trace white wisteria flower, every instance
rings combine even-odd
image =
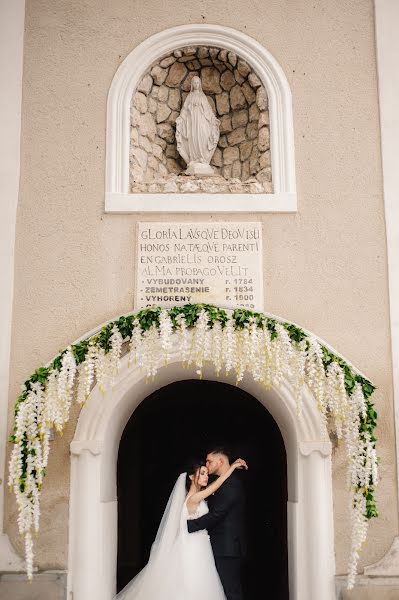
[[[172,337],[173,331],[173,324],[168,311],[163,308],[160,313],[159,320],[160,325],[159,326],[160,343],[162,350],[164,354],[165,363],[166,365],[169,361],[173,346],[173,341]]]
[[[308,348],[306,366],[306,380],[307,384],[314,395],[316,400],[324,422],[326,418],[325,389],[325,371],[323,361],[323,351],[320,344],[313,336],[308,336]]]
[[[305,369],[307,357],[307,344],[305,339],[302,339],[294,348],[291,357],[290,365],[291,367],[291,375],[293,383],[294,394],[296,399],[297,409],[297,414],[301,416],[302,410],[302,405],[303,389],[305,381]]]
[[[189,360],[190,352],[191,337],[188,330],[185,318],[183,314],[179,314],[176,319],[177,326],[179,334],[179,347],[182,359],[183,365],[186,366]]]
[[[133,365],[138,363],[138,357],[141,353],[141,349],[143,341],[142,338],[142,331],[138,319],[133,320],[133,326],[129,348],[130,349],[129,354],[129,358],[128,363],[129,367]]]
[[[222,367],[223,361],[223,355],[222,357],[223,349],[223,334],[222,327],[219,321],[216,321],[213,325],[211,332],[211,354],[210,359],[215,369],[217,376],[219,376]]]
[[[224,359],[226,374],[228,374],[232,369],[236,369],[237,365],[237,340],[236,331],[234,327],[234,323],[231,315],[228,315],[228,319],[223,330],[222,349],[223,361]]]
[[[61,360],[61,368],[57,380],[58,386],[57,391],[59,408],[62,414],[61,413],[62,422],[65,423],[69,418],[69,413],[72,400],[72,393],[77,367],[73,352],[70,346],[68,347]]]
[[[367,534],[371,492],[378,482],[378,463],[373,432],[375,424],[369,416],[364,390],[370,394],[374,387],[362,387],[361,378],[341,359],[335,356],[315,338],[288,324],[272,317],[240,311],[238,317],[229,309],[216,316],[199,304],[194,327],[188,327],[187,322],[192,323],[192,313],[178,312],[174,323],[169,310],[152,311],[153,321],[144,312],[129,318],[132,324],[130,334],[124,340],[116,322],[111,322],[103,331],[109,338],[109,352],[102,347],[105,338],[98,334],[86,339],[81,346],[70,346],[48,367],[36,372],[23,388],[16,407],[13,434],[13,448],[9,463],[9,484],[14,492],[18,508],[18,525],[20,533],[25,536],[25,548],[27,571],[30,579],[33,571],[33,532],[38,530],[40,514],[40,492],[49,455],[51,427],[61,432],[69,418],[77,378],[76,401],[82,405],[87,399],[95,382],[103,393],[113,384],[119,370],[124,344],[130,338],[128,364],[142,369],[148,378],[155,377],[159,368],[168,362],[174,351],[173,341],[175,337],[184,366],[191,366],[201,376],[205,363],[212,364],[217,374],[225,367],[226,375],[233,371],[237,384],[248,374],[265,387],[280,386],[285,378],[289,379],[300,413],[304,386],[308,386],[320,411],[321,421],[325,427],[327,416],[334,424],[337,435],[345,441],[347,456],[347,474],[350,487],[351,533],[351,551],[348,568],[348,586],[352,587],[355,580],[359,554]],[[75,353],[83,361],[77,368]]]
[[[348,412],[347,409],[347,396],[345,386],[345,377],[342,369],[337,362],[333,361],[329,365],[327,369],[326,388],[326,398],[327,408],[334,417],[337,435],[341,439],[343,435],[343,426]]]
[[[95,344],[94,340],[90,340],[86,357],[79,367],[79,373],[77,397],[77,402],[82,405],[87,399],[90,393],[95,377],[96,362],[98,353],[98,349]]]
[[[206,355],[209,354],[209,344],[208,331],[209,329],[207,312],[203,309],[202,309],[198,317],[193,334],[193,340],[189,357],[188,364],[192,362],[200,371],[202,377],[202,370],[203,364],[206,359]]]
[[[108,354],[109,366],[111,382],[111,385],[114,385],[116,375],[118,374],[120,366],[120,361],[122,350],[123,342],[123,338],[116,324],[114,324],[112,329],[112,333],[110,339],[111,348]]]

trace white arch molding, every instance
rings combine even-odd
[[[154,35],[144,41],[129,54],[117,70],[110,88],[107,107],[105,203],[105,212],[239,212],[295,212],[297,207],[296,194],[293,121],[291,91],[283,70],[273,56],[259,43],[244,33],[224,26],[205,24],[189,24],[168,29]],[[261,80],[267,92],[269,101],[270,138],[274,194],[129,194],[130,107],[132,95],[142,77],[152,64],[165,55],[178,48],[193,45],[209,45],[223,48],[236,53],[250,64]]]
[[[103,394],[95,387],[81,412],[71,447],[71,488],[69,530],[68,593],[73,600],[111,600],[115,594],[117,550],[117,500],[116,483],[118,450],[122,433],[131,415],[143,399],[159,388],[179,380],[192,379],[193,371],[182,367],[180,354],[176,348],[168,365],[161,366],[154,381],[147,384],[142,369],[127,366],[128,357],[124,356],[114,388]],[[334,582],[335,571],[331,463],[331,444],[326,430],[322,427],[315,401],[306,388],[301,419],[297,417],[295,396],[287,379],[279,389],[266,390],[247,375],[239,387],[255,397],[268,409],[281,430],[287,454],[288,498],[287,508],[288,526],[288,553],[290,600],[331,600],[335,599]],[[204,379],[234,384],[234,379],[222,374],[217,378],[213,370],[204,369]]]

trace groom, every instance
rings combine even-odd
[[[208,501],[209,509],[208,513],[197,519],[187,521],[189,533],[204,529],[208,530],[213,551],[217,570],[222,583],[227,600],[242,600],[241,577],[241,563],[246,551],[246,543],[244,531],[244,521],[245,499],[242,483],[234,472],[225,482],[214,495],[210,496]],[[220,446],[212,450],[207,456],[206,465],[210,475],[222,475],[230,468],[230,459],[228,451]]]

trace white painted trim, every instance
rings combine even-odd
[[[382,161],[384,196],[387,245],[391,331],[391,341],[396,439],[396,458],[398,493],[399,498],[399,180],[398,157],[399,123],[398,103],[399,99],[399,71],[398,67],[399,45],[399,2],[395,0],[375,0],[375,26],[379,95]],[[399,558],[397,575],[399,573]]]
[[[128,355],[123,358],[120,372],[113,389],[103,394],[95,387],[81,412],[71,447],[71,481],[68,580],[68,592],[76,600],[87,600],[90,596],[100,600],[111,600],[115,593],[117,545],[117,518],[116,467],[120,438],[128,420],[140,402],[156,390],[172,382],[192,378],[195,371],[182,368],[180,353],[176,339],[169,366],[159,365],[158,375],[153,382],[146,383],[146,378],[140,368],[128,368]],[[287,452],[288,483],[288,533],[290,596],[291,600],[334,599],[334,575],[335,571],[331,463],[331,446],[327,432],[323,426],[314,399],[308,389],[304,390],[303,413],[301,419],[297,417],[295,397],[289,381],[285,380],[280,388],[267,390],[247,376],[239,385],[266,406],[280,428]],[[211,369],[204,369],[204,379],[236,383],[222,372],[218,378]]]
[[[2,86],[0,98],[0,254],[1,291],[0,298],[0,475],[0,571],[16,571],[23,570],[23,563],[13,550],[6,534],[4,534],[4,497],[7,479],[5,462],[8,433],[7,426],[12,315],[14,280],[14,257],[16,218],[19,188],[21,119],[23,57],[25,0],[0,0],[0,79]]]
[[[188,24],[165,30],[152,36],[143,42],[130,53],[119,67],[113,79],[108,96],[107,110],[105,193],[106,197],[105,212],[122,212],[118,207],[118,196],[129,194],[130,108],[132,94],[148,68],[161,57],[177,48],[189,45],[209,45],[223,48],[234,52],[247,61],[260,78],[268,94],[272,159],[272,171],[274,194],[257,196],[250,194],[240,195],[238,200],[227,208],[223,201],[224,194],[212,195],[214,205],[222,199],[220,211],[245,212],[253,210],[248,207],[248,203],[255,202],[256,205],[264,200],[265,204],[261,212],[269,212],[271,203],[276,207],[280,201],[282,205],[279,212],[290,212],[296,209],[296,199],[294,137],[291,91],[283,70],[271,54],[260,44],[252,38],[237,30],[217,25],[203,24]],[[156,195],[141,195],[131,194],[134,205],[128,212],[140,212],[155,211],[149,205],[156,200]],[[274,202],[269,201],[269,196],[275,196]],[[214,206],[206,210],[214,213]],[[188,195],[183,196],[188,202]],[[274,207],[270,212],[277,212]]]
[[[382,163],[387,250],[392,363],[394,412],[396,447],[397,498],[399,502],[399,311],[399,177],[398,160],[399,116],[397,108],[399,99],[399,72],[397,64],[399,53],[399,4],[397,0],[375,0],[374,5],[377,60]],[[366,576],[372,577],[372,582],[376,586],[377,577],[381,576],[381,585],[397,585],[399,581],[399,536],[393,538],[392,546],[381,559],[373,564],[365,567],[364,572]],[[370,585],[370,578],[358,578],[357,585]]]
[[[209,212],[216,213],[223,212],[256,213],[273,212],[296,212],[297,208],[296,199],[296,194],[283,193],[277,194],[203,194],[199,193],[175,194],[138,194],[110,194],[106,195],[105,211],[116,213],[133,213],[148,212],[163,213],[196,212],[200,213]]]

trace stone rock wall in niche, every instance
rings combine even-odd
[[[273,192],[272,183],[268,102],[266,92],[260,80],[247,63],[235,54],[224,49],[200,46],[178,49],[153,65],[141,80],[132,98],[131,109],[130,178],[132,192],[165,193],[182,192],[229,193],[269,193]],[[192,77],[200,76],[203,90],[213,111],[220,121],[220,138],[211,162],[216,176],[201,178],[184,175],[186,164],[177,151],[175,135],[175,124],[183,103],[190,89]]]

